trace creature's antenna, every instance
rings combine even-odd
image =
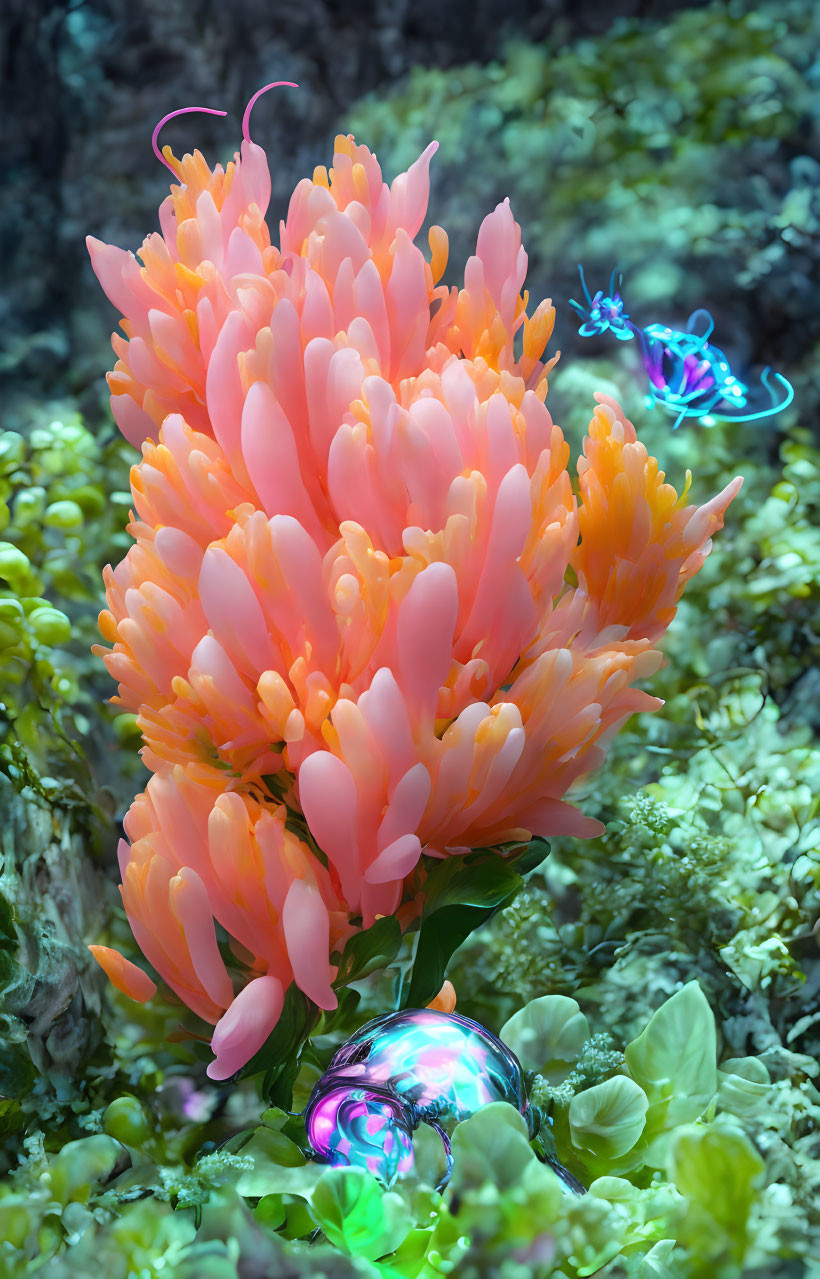
[[[587,286],[582,265],[578,263],[578,268],[579,274],[586,299],[589,306],[592,307],[592,299]]]
[[[159,133],[167,122],[174,118],[183,114],[196,112],[222,116],[227,116],[227,111],[195,106],[178,109],[167,114],[157,124],[152,135],[152,148],[158,160],[173,173],[174,177],[178,179],[179,174],[160,151],[158,144]]]
[[[623,287],[623,273],[617,270],[617,268],[613,268],[610,279],[609,290],[609,295],[612,299],[616,296],[615,292],[616,282],[619,292]]]
[[[280,81],[278,82],[273,82],[259,89],[251,98],[247,105],[243,116],[242,127],[243,139],[247,142],[251,141],[249,130],[251,112],[258,98],[273,88],[278,87],[300,87],[294,82]]]

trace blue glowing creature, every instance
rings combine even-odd
[[[439,1190],[447,1184],[452,1164],[449,1137],[442,1123],[463,1121],[488,1102],[504,1101],[516,1107],[527,1122],[531,1139],[541,1130],[542,1155],[568,1190],[583,1194],[585,1188],[554,1158],[540,1112],[528,1103],[520,1064],[515,1054],[494,1035],[467,1017],[426,1009],[389,1013],[369,1022],[339,1048],[313,1090],[305,1112],[306,1132],[315,1157],[330,1164],[362,1166],[388,1185],[413,1167],[412,1134],[422,1121],[435,1129],[443,1141],[448,1166]]]
[[[687,417],[694,417],[711,426],[717,419],[747,421],[769,417],[787,407],[794,398],[793,388],[786,378],[765,367],[760,379],[772,401],[769,407],[757,412],[737,413],[746,406],[749,388],[732,374],[725,354],[709,341],[714,326],[711,315],[704,309],[696,310],[689,318],[684,332],[659,324],[651,324],[641,329],[627,315],[620,292],[621,278],[611,277],[608,294],[600,290],[591,297],[584,276],[583,269],[578,266],[586,304],[570,300],[570,304],[584,321],[579,330],[582,336],[591,336],[611,332],[617,340],[625,341],[637,338],[649,384],[646,402],[648,407],[658,404],[675,416],[674,429]],[[778,402],[769,377],[774,377],[786,391]]]

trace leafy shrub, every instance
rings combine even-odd
[[[777,1063],[781,1083],[772,1083],[762,1058],[730,1059],[717,1066],[714,1018],[697,983],[691,981],[661,1005],[623,1053],[613,1054],[593,1083],[582,1067],[593,1040],[580,1041],[584,1019],[577,1004],[560,996],[542,996],[516,1014],[500,1031],[512,1047],[550,1071],[557,1059],[572,1068],[558,1086],[535,1072],[532,1097],[548,1113],[558,1157],[590,1186],[584,1197],[564,1191],[551,1169],[537,1158],[522,1117],[507,1103],[489,1104],[454,1130],[452,1180],[442,1196],[431,1188],[439,1173],[432,1147],[439,1139],[423,1128],[417,1136],[416,1172],[387,1191],[363,1169],[326,1168],[307,1162],[296,1140],[298,1123],[276,1108],[265,1113],[262,1125],[239,1133],[213,1150],[214,1119],[166,1134],[134,1097],[120,1096],[97,1120],[98,1131],[49,1154],[32,1141],[22,1165],[8,1180],[0,1204],[12,1273],[82,1274],[95,1254],[110,1257],[111,1274],[126,1276],[128,1268],[175,1277],[262,1273],[350,1275],[433,1279],[436,1274],[526,1276],[613,1274],[738,1275],[798,1254],[810,1227],[806,1208],[782,1182],[782,1140],[820,1117],[820,1097],[807,1077],[818,1069],[809,1059],[786,1053]],[[319,1232],[334,1248],[305,1243]]]

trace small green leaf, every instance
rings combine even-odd
[[[722,1076],[734,1076],[763,1087],[768,1087],[771,1081],[769,1071],[765,1064],[760,1058],[752,1056],[748,1057],[727,1059],[721,1063],[718,1074]]]
[[[126,1146],[140,1147],[150,1139],[154,1132],[154,1128],[140,1101],[131,1095],[122,1095],[114,1099],[107,1107],[102,1116],[103,1131]]]
[[[716,1039],[714,1016],[697,981],[691,981],[656,1010],[643,1032],[625,1049],[625,1061],[630,1074],[648,1096],[650,1105],[647,1121],[647,1131],[658,1132],[698,1118],[706,1108],[717,1088]]]
[[[459,857],[452,857],[436,862],[424,885],[426,899],[412,974],[404,1003],[405,1007],[423,1007],[438,993],[444,981],[447,963],[454,952],[471,933],[514,899],[523,884],[523,879],[503,857],[487,849]]]
[[[769,1073],[765,1065],[758,1057],[732,1058],[723,1062],[718,1072],[719,1083],[718,1100],[720,1107],[740,1117],[748,1116],[757,1112],[770,1094],[771,1085]]]
[[[0,1098],[0,1137],[14,1133],[25,1127],[26,1117],[18,1100],[11,1098]]]
[[[590,1036],[589,1024],[575,999],[560,995],[547,995],[531,1001],[508,1020],[500,1030],[500,1037],[517,1055],[524,1069],[537,1071],[551,1084],[560,1083],[569,1073]]]
[[[113,1137],[103,1134],[95,1134],[66,1144],[52,1162],[48,1173],[53,1197],[62,1204],[75,1200],[87,1203],[94,1186],[111,1175],[118,1161],[125,1153],[123,1147]]]
[[[569,1123],[573,1143],[577,1148],[589,1151],[599,1157],[617,1159],[627,1153],[638,1141],[644,1129],[648,1107],[647,1095],[633,1080],[623,1075],[618,1075],[573,1096],[569,1108]]]
[[[529,841],[522,844],[508,844],[499,846],[506,860],[522,876],[528,874],[542,864],[550,852],[550,846],[547,841],[539,837],[534,837]]]
[[[664,1239],[657,1242],[645,1255],[639,1265],[637,1273],[637,1279],[677,1279],[680,1272],[680,1265],[676,1263],[676,1245],[674,1239]]]
[[[712,1125],[687,1125],[674,1134],[669,1159],[669,1176],[689,1202],[678,1242],[691,1243],[701,1257],[717,1256],[724,1252],[728,1243],[735,1261],[742,1261],[748,1245],[748,1221],[752,1207],[760,1195],[765,1165],[760,1155],[741,1132]]]
[[[280,1167],[302,1167],[307,1162],[304,1155],[297,1145],[288,1138],[282,1131],[262,1124],[257,1130],[250,1142],[242,1148],[242,1155],[250,1153],[268,1158],[271,1162]]]
[[[351,982],[359,980],[374,971],[388,967],[398,952],[402,937],[400,925],[395,916],[389,915],[379,919],[368,929],[354,934],[346,942],[340,961],[334,987],[346,985]]]
[[[530,1146],[526,1122],[519,1112],[507,1102],[499,1101],[490,1103],[482,1107],[469,1118],[456,1126],[452,1139],[453,1171],[447,1194],[456,1197],[468,1189],[477,1189],[489,1182],[502,1190],[517,1184],[528,1166],[537,1160]]]
[[[316,1186],[310,1204],[311,1215],[331,1243],[349,1255],[372,1260],[395,1251],[409,1232],[412,1224],[405,1201],[400,1195],[383,1189],[375,1177],[363,1169],[352,1167],[328,1168]]]
[[[36,1227],[37,1221],[34,1205],[27,1201],[23,1196],[8,1194],[0,1202],[0,1245],[4,1244],[9,1245],[11,1249],[22,1249],[27,1238]]]
[[[43,521],[46,526],[61,528],[76,528],[82,526],[84,517],[81,507],[72,500],[67,499],[51,503],[44,512]]]
[[[241,1150],[242,1160],[253,1164],[240,1173],[235,1187],[239,1195],[248,1198],[257,1198],[273,1194],[286,1194],[309,1199],[324,1171],[322,1166],[313,1162],[306,1163],[300,1151],[301,1162],[296,1163],[296,1155],[288,1152],[287,1156],[291,1161],[287,1163],[278,1162],[282,1147],[277,1138],[281,1138],[281,1134],[260,1135],[264,1130],[259,1130]]]

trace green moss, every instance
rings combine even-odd
[[[105,982],[86,945],[102,931],[117,897],[108,876],[114,841],[114,795],[103,786],[109,775],[99,768],[114,737],[107,706],[108,684],[89,648],[96,639],[103,564],[120,558],[128,541],[124,526],[127,508],[111,499],[127,475],[127,450],[118,443],[102,448],[74,413],[35,427],[27,437],[9,430],[0,434],[0,509],[4,515],[0,553],[0,1041],[0,1094],[8,1100],[0,1117],[0,1163],[11,1158],[22,1127],[40,1121],[54,1137],[79,1136],[82,1116],[92,1110],[100,1077],[116,1072],[102,1019]],[[116,767],[124,779],[134,774],[132,751],[120,750]]]
[[[0,510],[4,513],[0,557],[0,766],[14,782],[20,774],[19,748],[25,753],[28,778],[69,772],[77,783],[84,773],[71,742],[89,736],[92,720],[99,721],[98,702],[108,695],[100,666],[88,650],[99,638],[96,626],[102,566],[120,559],[130,543],[125,529],[130,495],[123,495],[131,451],[118,440],[102,449],[75,412],[34,427],[27,437],[11,430],[0,433]]]

